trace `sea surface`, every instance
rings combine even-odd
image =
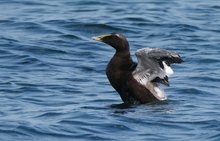
[[[220,141],[220,0],[121,0],[50,0],[0,0],[0,110],[0,141],[124,141],[202,141]],[[170,87],[162,86],[168,98],[166,101],[141,105],[121,106],[122,100],[109,83],[105,74],[106,65],[115,51],[109,46],[92,40],[90,37],[112,32],[119,32],[124,34],[129,40],[132,57],[136,60],[134,54],[137,49],[148,47],[155,47],[177,51],[182,57],[185,63],[172,66],[175,73],[170,79]]]

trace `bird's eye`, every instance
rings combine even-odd
[[[115,35],[118,37],[120,37],[120,35],[116,33]]]

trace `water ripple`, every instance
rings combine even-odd
[[[220,140],[219,127],[220,118],[219,105],[219,86],[220,76],[219,69],[220,65],[219,55],[220,51],[219,46],[219,28],[220,24],[219,15],[220,3],[215,0],[211,2],[194,0],[180,1],[175,0],[169,1],[144,1],[140,0],[134,1],[118,1],[114,0],[104,1],[82,1],[78,0],[52,1],[2,0],[0,2],[1,14],[0,25],[2,29],[0,35],[0,140],[8,141],[15,140],[41,140],[45,141],[76,140],[83,141],[88,140],[126,140],[130,141],[137,140],[216,140]],[[90,37],[110,32],[121,32],[127,36],[129,41],[132,57],[135,58],[134,52],[143,47],[156,47],[178,51],[185,61],[182,65],[172,65],[175,73],[169,80],[172,85],[168,87],[164,87],[168,100],[161,102],[139,105],[129,105],[123,104],[120,98],[111,86],[105,75],[105,69],[107,64],[114,52],[112,48],[104,44],[93,41]]]

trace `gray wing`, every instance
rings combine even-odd
[[[157,48],[145,48],[138,50],[135,54],[138,60],[138,64],[135,70],[133,71],[133,75],[136,80],[140,83],[144,85],[149,81],[151,81],[158,77],[158,78],[162,79],[167,78],[167,71],[172,71],[172,70],[169,66],[170,64],[175,63],[179,63],[183,62],[183,61],[180,56],[176,53],[175,52]]]
[[[143,48],[136,51],[138,52],[135,53],[137,57],[140,56],[147,56],[149,58],[154,59],[158,61],[166,61],[167,64],[178,63],[182,63],[183,61],[180,56],[180,55],[173,51],[169,51],[164,49],[156,48]]]

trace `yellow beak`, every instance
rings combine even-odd
[[[102,41],[102,38],[109,36],[111,36],[111,34],[102,34],[104,35],[96,36],[92,37],[92,39],[98,41]]]

